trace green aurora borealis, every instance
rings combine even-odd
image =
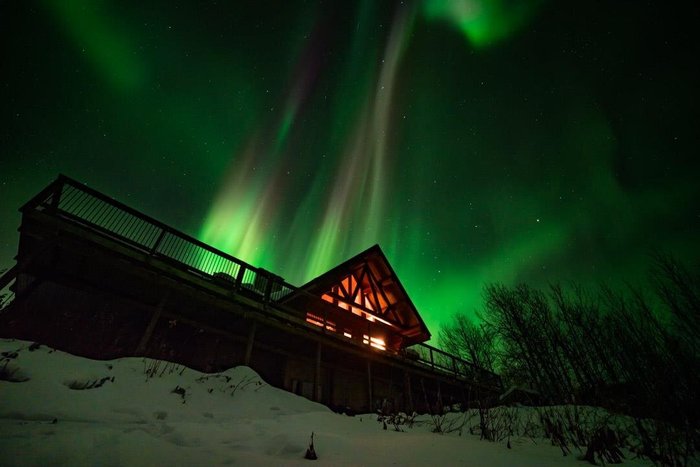
[[[697,7],[629,2],[491,0],[227,2],[141,2],[44,0],[0,3],[3,66],[0,192],[0,267],[8,267],[17,249],[18,207],[61,171],[185,232],[299,285],[373,244],[379,243],[433,333],[456,311],[474,312],[479,306],[482,286],[488,282],[544,284],[555,281],[634,283],[644,277],[651,249],[664,249],[691,263],[700,260],[699,118]]]

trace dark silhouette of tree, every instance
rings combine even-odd
[[[463,314],[458,314],[440,333],[441,345],[447,350],[490,370],[499,372],[507,385],[515,384],[532,386],[548,402],[557,404],[580,403],[602,406],[632,415],[666,421],[678,426],[697,428],[700,417],[697,393],[700,380],[700,275],[692,273],[681,263],[666,255],[656,254],[651,273],[651,286],[644,289],[629,287],[621,292],[603,284],[594,294],[576,283],[566,288],[556,284],[543,291],[521,284],[511,288],[502,284],[488,284],[484,290],[484,308],[478,316],[482,320],[478,325]]]
[[[449,352],[471,362],[480,367],[491,371],[495,371],[495,362],[496,356],[494,350],[494,335],[483,327],[473,323],[465,314],[459,314],[455,316],[451,325],[442,329],[440,332],[439,337],[442,347]]]

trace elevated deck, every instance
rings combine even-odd
[[[495,394],[501,389],[499,376],[424,343],[406,348],[379,350],[363,345],[360,336],[348,337],[326,331],[326,326],[311,325],[305,318],[307,309],[298,309],[287,296],[304,297],[304,307],[312,307],[325,324],[328,318],[329,302],[266,271],[255,267],[160,222],[68,177],[61,176],[21,208],[22,220],[17,265],[0,278],[0,290],[11,290],[0,318],[0,334],[5,337],[31,338],[94,358],[142,355],[175,360],[209,372],[234,364],[250,364],[274,384],[296,392],[308,393],[310,389],[300,387],[305,380],[313,380],[312,392],[304,395],[332,404],[363,406],[360,402],[350,404],[334,399],[333,390],[342,379],[333,368],[369,374],[370,389],[363,402],[372,410],[377,393],[372,394],[372,373],[378,381],[383,375],[391,387],[401,377],[409,383],[401,390],[404,401],[410,398],[413,377],[425,389],[425,381],[431,382],[434,392],[441,393],[440,385]],[[52,305],[65,316],[50,326],[37,326],[36,318],[46,323]],[[313,374],[304,378],[294,366],[314,366]],[[66,328],[82,333],[83,344],[77,343]],[[284,369],[277,368],[274,355],[285,355]],[[374,323],[363,320],[368,335],[372,335]],[[44,309],[42,317],[29,318]],[[51,332],[58,326],[62,333]]]

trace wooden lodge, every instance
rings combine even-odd
[[[36,341],[74,354],[97,359],[139,356],[173,361],[204,372],[215,372],[237,365],[250,365],[270,384],[323,403],[335,409],[362,412],[379,410],[396,411],[433,411],[452,404],[494,400],[501,388],[498,376],[426,344],[430,333],[379,246],[373,246],[299,288],[286,283],[283,279],[203,243],[65,176],[60,176],[20,209],[22,216],[16,265],[0,277],[0,291],[11,292],[0,313],[0,337]]]

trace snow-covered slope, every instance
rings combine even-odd
[[[467,433],[442,435],[431,432],[432,426],[424,421],[403,432],[384,430],[376,415],[347,416],[335,414],[323,406],[265,384],[249,367],[239,367],[214,375],[205,374],[174,364],[138,358],[127,358],[110,361],[96,361],[77,357],[27,342],[4,339],[0,344],[0,465],[108,465],[275,465],[377,465],[547,466],[588,465],[572,456],[565,457],[547,441],[514,440],[510,450],[502,443],[489,443]],[[303,459],[312,431],[319,460],[311,461]],[[649,465],[640,461],[627,461],[624,465]]]

